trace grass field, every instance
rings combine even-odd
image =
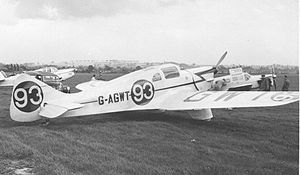
[[[83,117],[54,119],[49,126],[41,126],[40,122],[26,123],[19,123],[12,121],[9,117],[9,108],[11,88],[0,87],[0,174],[16,174],[24,172],[35,174],[161,174],[270,174],[298,174],[299,162],[299,102],[279,107],[257,108],[242,108],[229,111],[223,109],[213,110],[215,118],[210,121],[197,121],[189,118],[160,114],[138,113],[123,113]],[[73,87],[80,82],[86,81],[91,78],[91,74],[78,74],[66,83]],[[298,90],[299,77],[290,75],[289,78],[292,83],[291,90]],[[120,75],[104,75],[104,79],[110,79]],[[282,76],[278,76],[278,86],[281,87]]]

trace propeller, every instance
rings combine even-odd
[[[275,68],[275,64],[273,64],[272,67],[272,77],[276,77]]]
[[[213,67],[215,70],[214,74],[216,74],[218,71],[219,66],[226,56],[227,54],[227,50],[222,56],[214,67]]]

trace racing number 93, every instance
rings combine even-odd
[[[154,95],[154,87],[152,83],[146,80],[139,80],[134,83],[131,90],[131,96],[133,101],[138,105],[145,105],[151,101]]]
[[[29,81],[25,81],[25,82],[20,83],[15,89],[13,93],[13,100],[15,107],[24,112],[32,112],[39,108],[39,107],[43,100],[43,93],[40,86],[37,84],[33,82]]]

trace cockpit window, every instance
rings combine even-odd
[[[56,76],[44,76],[44,81],[57,81],[57,80]]]
[[[232,76],[232,81],[242,81],[243,79],[243,75],[234,75],[236,76]]]
[[[178,69],[174,66],[169,67],[163,68],[161,69],[166,79],[175,78],[180,76]]]
[[[158,81],[162,79],[160,73],[156,73],[155,75],[154,73],[152,80],[153,82]]]

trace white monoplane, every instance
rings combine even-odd
[[[270,74],[260,75],[251,75],[247,72],[243,72],[242,68],[235,68],[233,69],[229,69],[230,74],[225,76],[218,77],[214,79],[214,86],[219,88],[221,90],[237,91],[241,91],[256,90],[260,88],[260,83],[262,82],[263,76],[270,79],[272,87],[273,85],[273,79],[277,77],[274,73]]]
[[[19,76],[16,81],[12,93],[10,111],[11,118],[16,121],[25,122],[34,121],[43,118],[48,118],[71,117],[87,115],[110,113],[126,111],[175,111],[185,112],[194,119],[204,120],[212,118],[211,108],[248,107],[258,107],[282,105],[298,101],[299,97],[299,92],[275,92],[233,91],[210,91],[217,67],[225,56],[225,53],[217,65],[217,66],[202,67],[184,70],[180,70],[178,66],[173,64],[168,64],[146,68],[106,82],[102,81],[95,86],[81,86],[83,91],[72,94],[68,94],[62,93],[52,88],[40,81],[25,74]]]
[[[49,72],[55,74],[62,80],[64,81],[65,80],[70,78],[74,76],[75,74],[76,69],[74,68],[62,69],[58,69],[55,67],[46,67],[39,69],[38,69],[34,71]]]
[[[61,69],[58,70],[57,68],[53,67],[46,67],[32,71],[28,71],[31,72],[37,72],[37,73],[41,72],[45,72],[52,73],[58,76],[61,81],[68,79],[74,76],[75,74],[76,69],[75,68]],[[15,75],[11,76],[8,77],[3,71],[0,71],[0,86],[13,86],[14,84],[14,82],[20,74]]]

